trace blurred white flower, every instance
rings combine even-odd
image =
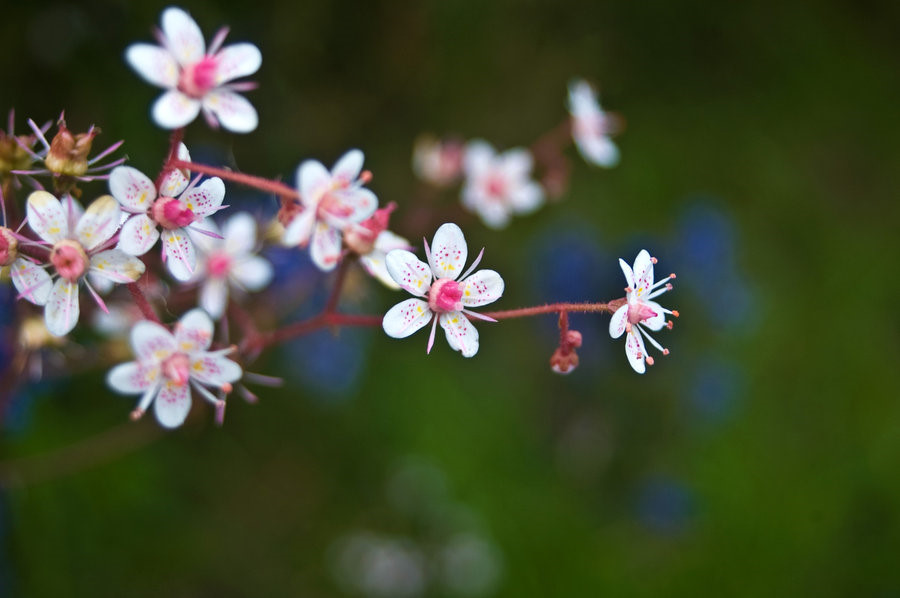
[[[532,212],[542,205],[545,196],[540,185],[531,180],[532,158],[526,149],[512,149],[498,155],[489,144],[482,140],[469,142],[466,148],[463,164],[466,179],[462,191],[462,202],[465,207],[477,213],[485,224],[492,228],[506,227],[512,214],[526,214]]]
[[[614,132],[614,120],[601,109],[595,91],[585,80],[575,80],[569,86],[569,109],[572,119],[572,135],[578,149],[586,161],[592,164],[607,167],[615,166],[619,159],[619,152],[609,136]]]

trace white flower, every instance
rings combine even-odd
[[[129,215],[120,232],[118,248],[131,255],[142,255],[152,248],[160,236],[157,226],[163,227],[162,237],[165,262],[172,275],[179,281],[189,280],[196,270],[196,252],[188,230],[203,230],[197,223],[220,209],[225,193],[224,183],[217,177],[208,179],[198,186],[190,186],[185,174],[177,170],[172,171],[164,180],[158,192],[152,180],[135,168],[128,166],[119,166],[110,173],[109,186],[112,195]],[[186,148],[179,155],[186,156]]]
[[[526,149],[512,149],[498,155],[488,143],[478,139],[467,145],[463,162],[466,179],[462,192],[462,201],[464,206],[478,214],[486,225],[492,228],[501,228],[506,226],[512,214],[525,214],[534,211],[543,204],[544,196],[542,187],[530,179],[532,164],[532,157]]]
[[[27,199],[27,220],[30,227],[43,241],[53,246],[46,262],[54,267],[57,278],[51,285],[52,277],[42,266],[23,259],[16,260],[11,270],[11,277],[21,296],[38,305],[45,305],[45,323],[50,333],[56,336],[64,336],[76,326],[79,316],[78,284],[82,281],[103,310],[107,308],[86,278],[88,274],[108,279],[115,283],[133,283],[144,273],[144,263],[117,249],[108,249],[110,240],[119,228],[120,216],[119,206],[112,196],[103,196],[94,201],[85,211],[70,197],[66,195],[66,206],[47,191],[35,191]]]
[[[213,332],[213,322],[202,309],[194,309],[185,314],[175,326],[174,335],[161,325],[147,320],[139,321],[131,331],[131,345],[137,360],[116,366],[108,373],[107,382],[112,389],[122,394],[141,394],[139,404],[132,414],[133,419],[140,418],[153,401],[156,419],[165,427],[174,428],[181,425],[189,412],[191,404],[191,387],[216,406],[221,407],[223,401],[215,397],[206,386],[227,392],[232,389],[231,384],[242,377],[242,369],[238,364],[225,357],[232,349],[208,352]]]
[[[254,74],[261,65],[261,55],[257,47],[249,43],[233,44],[220,49],[228,30],[224,28],[217,34],[207,51],[202,33],[194,20],[181,8],[169,7],[162,14],[162,27],[157,36],[162,47],[144,43],[132,44],[126,51],[126,61],[149,83],[168,90],[156,101],[152,109],[153,118],[159,126],[169,129],[180,128],[192,122],[201,110],[211,127],[220,125],[233,132],[246,133],[254,130],[259,122],[256,110],[245,98],[235,92],[254,88],[252,83],[228,83],[234,79]]]
[[[377,197],[369,190],[362,187],[372,176],[366,172],[361,173],[364,156],[359,149],[349,151],[339,159],[330,173],[321,162],[313,160],[304,161],[298,168],[297,183],[303,210],[286,226],[283,241],[286,245],[305,245],[311,241],[310,255],[319,269],[326,271],[332,270],[340,260],[342,244],[342,232],[349,227],[371,216],[377,207]]]
[[[639,373],[644,373],[647,365],[655,363],[652,357],[647,355],[644,343],[644,337],[655,347],[666,356],[669,352],[650,336],[646,329],[658,331],[665,327],[672,328],[672,321],[665,322],[665,314],[671,314],[677,317],[679,312],[667,310],[652,300],[673,288],[668,281],[676,277],[674,273],[654,284],[654,271],[653,264],[657,261],[645,250],[641,250],[635,260],[633,268],[620,258],[619,263],[627,281],[626,294],[626,302],[616,310],[611,319],[609,328],[612,338],[618,338],[626,331],[626,354],[633,369]]]
[[[461,176],[464,147],[460,141],[452,140],[443,141],[431,136],[426,135],[420,137],[415,141],[413,153],[412,166],[415,173],[420,179],[436,186],[444,187],[454,183]]]
[[[436,231],[431,248],[425,243],[428,264],[421,262],[411,252],[400,249],[388,253],[386,263],[389,274],[400,287],[423,299],[411,298],[394,306],[384,315],[383,328],[388,335],[394,338],[405,338],[433,321],[427,352],[431,350],[438,321],[452,349],[459,351],[466,357],[475,356],[479,347],[478,332],[466,316],[495,321],[465,308],[482,306],[497,300],[504,292],[504,280],[494,270],[483,270],[467,275],[479,264],[483,250],[465,273],[461,275],[467,256],[467,247],[462,231],[456,224],[445,223]]]
[[[587,162],[596,165],[607,167],[615,166],[619,159],[619,153],[617,148],[610,139],[610,135],[613,131],[613,119],[601,109],[596,94],[590,85],[585,80],[576,80],[569,85],[569,109],[572,119],[572,132],[574,140],[579,151]]]
[[[257,222],[248,212],[235,213],[225,224],[221,239],[202,234],[195,235],[194,240],[201,250],[196,277],[201,283],[199,304],[214,319],[218,319],[223,315],[227,304],[230,285],[248,291],[259,291],[269,284],[273,276],[273,268],[267,260],[254,254],[257,241]],[[219,235],[218,228],[211,220],[203,224],[204,229]]]

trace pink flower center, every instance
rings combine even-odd
[[[462,309],[461,297],[463,296],[462,285],[451,279],[447,278],[442,278],[433,283],[429,292],[428,300],[429,308],[436,313],[444,313],[452,311],[458,311]]]
[[[318,214],[321,216],[329,215],[337,218],[344,219],[350,217],[354,211],[353,207],[347,203],[339,196],[329,191],[324,194],[320,200],[318,206]],[[345,188],[348,186],[348,183],[334,185],[334,190]]]
[[[228,254],[224,252],[212,253],[208,259],[207,266],[210,276],[217,278],[223,278],[227,276],[231,268],[232,259]]]
[[[649,306],[642,302],[638,301],[639,302],[629,303],[628,311],[627,314],[628,322],[633,325],[650,318],[657,316],[656,312],[652,310]]]
[[[175,353],[163,361],[162,366],[162,372],[165,377],[176,384],[182,386],[188,382],[190,377],[190,361],[188,356],[183,353]]]
[[[487,194],[491,197],[497,199],[504,198],[507,194],[507,185],[504,177],[496,175],[493,175],[489,177],[485,187]]]
[[[171,230],[185,227],[194,222],[197,218],[193,211],[189,208],[183,205],[178,199],[170,197],[160,197],[153,205],[151,209],[151,217],[164,228]]]
[[[178,89],[185,94],[196,99],[200,99],[206,95],[206,93],[216,86],[216,77],[218,65],[218,59],[214,56],[205,56],[197,62],[182,69],[178,84]]]
[[[79,280],[88,268],[89,262],[87,255],[80,243],[73,240],[62,240],[55,244],[50,255],[50,260],[59,275],[66,280],[71,282],[75,282]]]

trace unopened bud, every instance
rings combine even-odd
[[[579,365],[579,358],[576,352],[573,350],[566,352],[562,348],[558,348],[553,354],[550,359],[551,369],[556,373],[565,375],[570,373]]]
[[[11,230],[6,227],[0,227],[0,266],[7,266],[12,264],[18,257],[18,241]]]
[[[67,129],[65,121],[61,118],[58,124],[58,131],[52,140],[48,154],[44,160],[46,167],[52,172],[58,175],[79,176],[84,175],[88,168],[88,154],[90,153],[93,139],[100,130],[93,127],[86,133],[74,135]]]

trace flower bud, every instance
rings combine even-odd
[[[0,227],[0,266],[7,266],[13,263],[18,258],[18,241],[13,234],[11,230],[6,227]]]
[[[554,372],[565,375],[570,373],[579,365],[579,358],[576,352],[572,349],[565,351],[560,346],[553,354],[550,359],[551,368]]]
[[[17,170],[27,170],[32,165],[32,159],[29,153],[21,146],[30,147],[35,143],[35,136],[19,136],[17,141],[17,137],[0,130],[0,176],[6,176],[10,171]]]
[[[345,244],[354,252],[359,255],[366,255],[372,252],[374,245],[379,234],[388,228],[390,215],[397,207],[395,202],[391,202],[386,206],[377,210],[371,217],[355,225],[350,226],[345,232],[344,237]]]
[[[68,130],[63,119],[59,120],[57,133],[51,141],[49,152],[44,161],[48,170],[57,175],[80,176],[85,174],[88,168],[88,154],[90,153],[93,139],[100,130],[93,127],[86,133],[74,135]]]

